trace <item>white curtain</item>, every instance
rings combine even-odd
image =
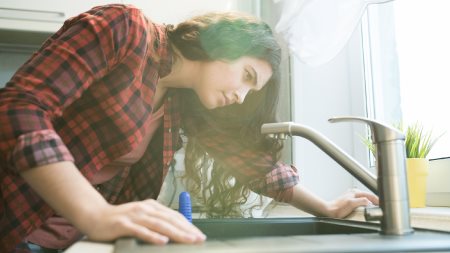
[[[343,48],[353,33],[366,9],[369,4],[389,2],[393,0],[274,0],[274,2],[281,5],[281,11],[280,18],[275,28],[277,32],[281,33],[288,43],[290,49],[300,60],[309,65],[316,66],[326,63],[334,58]]]

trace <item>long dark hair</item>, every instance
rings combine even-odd
[[[276,110],[279,93],[279,68],[281,57],[281,49],[273,35],[271,28],[265,23],[251,16],[241,13],[227,12],[225,13],[210,13],[192,18],[167,31],[169,39],[173,46],[177,48],[184,57],[190,60],[209,61],[219,60],[232,61],[244,56],[253,57],[267,61],[271,65],[273,74],[262,90],[248,95],[243,104],[236,104],[211,110],[206,109],[192,90],[186,89],[179,89],[181,100],[181,109],[182,127],[188,139],[186,146],[185,165],[186,172],[185,176],[187,188],[205,208],[208,217],[234,217],[243,216],[240,206],[246,202],[250,193],[250,189],[233,178],[232,173],[232,168],[228,168],[217,159],[213,159],[215,153],[206,147],[202,140],[214,138],[225,138],[249,149],[266,152],[278,159],[282,147],[280,142],[268,139],[260,134],[260,128],[263,123],[276,121]]]

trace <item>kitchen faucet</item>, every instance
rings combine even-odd
[[[320,133],[309,127],[291,122],[269,123],[261,125],[261,133],[273,138],[285,139],[286,135],[295,136],[299,136],[307,139],[317,146],[372,191],[379,196],[380,203],[380,207],[365,207],[365,216],[366,220],[379,220],[381,223],[381,234],[388,235],[404,235],[414,233],[410,223],[410,218],[408,196],[408,191],[406,177],[406,163],[405,136],[400,131],[376,121],[360,117],[337,117],[329,119],[330,122],[355,121],[363,122],[370,125],[372,140],[376,147],[377,178],[359,163],[326,137]]]

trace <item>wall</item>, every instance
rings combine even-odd
[[[0,88],[3,87],[6,83],[21,65],[29,58],[32,53],[38,47],[22,47],[3,45],[0,44]]]
[[[347,45],[334,60],[319,67],[311,67],[304,64],[295,57],[291,57],[292,93],[293,121],[302,124],[309,126],[322,133],[361,163],[368,164],[368,153],[361,141],[359,136],[365,136],[366,132],[365,126],[353,123],[342,123],[332,124],[327,121],[330,117],[347,115],[358,116],[366,116],[365,106],[364,77],[361,37],[360,29],[355,32]],[[300,171],[301,183],[318,195],[326,199],[331,199],[337,197],[350,188],[358,185],[353,177],[339,165],[310,142],[299,137],[294,137],[293,144],[293,161]]]
[[[179,1],[181,0],[167,0],[163,1],[159,0],[121,0],[127,4],[132,4],[142,9],[149,18],[157,22],[163,22],[169,24],[175,24],[188,18],[195,15],[201,14],[208,11],[213,11],[236,10],[253,13],[256,0],[223,0],[219,1],[203,0]]]

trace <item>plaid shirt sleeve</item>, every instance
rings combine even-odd
[[[206,146],[209,154],[216,160],[223,162],[226,167],[231,169],[232,174],[240,181],[245,184],[253,191],[283,202],[290,202],[292,197],[293,188],[299,181],[297,170],[294,166],[287,165],[281,162],[274,160],[271,155],[263,152],[259,152],[247,149],[241,145],[224,136],[216,135],[214,138],[202,140],[202,144]]]
[[[142,32],[142,16],[137,9],[129,9],[122,5],[110,5],[95,8],[66,21],[63,27],[43,44],[41,48],[18,70],[12,78],[0,92],[0,120],[1,124],[0,141],[0,166],[16,173],[34,167],[65,160],[74,161],[72,156],[52,126],[52,119],[61,115],[64,109],[81,96],[85,90],[89,88],[92,83],[106,75],[120,59],[126,56],[128,50],[140,42],[137,34]]]

